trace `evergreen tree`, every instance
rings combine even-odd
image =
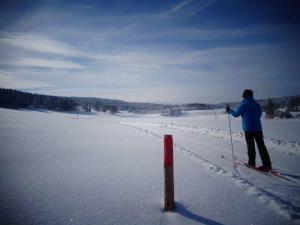
[[[118,111],[116,106],[110,106],[110,112],[113,114],[117,113],[117,111]]]
[[[95,109],[98,113],[100,111],[102,104],[100,102],[96,102],[95,107]]]
[[[270,119],[273,119],[274,115],[274,104],[272,100],[272,99],[269,98],[268,101],[265,112],[266,112],[266,117]]]

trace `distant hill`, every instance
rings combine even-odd
[[[0,88],[0,107],[13,108],[37,108],[62,111],[74,111],[76,110],[90,112],[93,110],[98,111],[109,111],[113,113],[120,111],[126,111],[136,113],[162,113],[170,109],[186,111],[191,110],[202,110],[224,108],[227,103],[211,104],[196,103],[182,104],[161,104],[151,103],[129,102],[113,99],[108,99],[92,97],[65,97],[36,94],[29,93],[16,90]],[[300,95],[291,96],[276,98],[257,100],[265,110],[271,99],[274,109],[283,108],[293,109],[297,111],[300,107]],[[241,102],[233,102],[228,104],[232,107],[237,107]]]
[[[151,103],[147,103],[129,102],[113,99],[108,99],[92,97],[69,97],[73,100],[79,105],[83,105],[87,104],[93,106],[97,106],[101,107],[108,106],[112,106],[117,107],[119,111],[124,110],[122,111],[127,111],[140,113],[152,111],[159,111],[163,110],[168,107],[170,106],[168,105],[159,104]]]

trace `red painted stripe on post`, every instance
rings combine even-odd
[[[173,166],[173,140],[172,135],[164,135],[164,165],[165,167],[169,167]]]

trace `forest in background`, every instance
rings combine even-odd
[[[115,113],[121,111],[125,111],[135,113],[161,113],[164,115],[181,115],[181,111],[196,110],[203,110],[224,108],[227,103],[232,107],[238,107],[239,102],[212,104],[197,103],[183,104],[164,104],[148,103],[128,102],[119,100],[89,97],[63,97],[29,93],[10,89],[0,88],[0,107],[17,109],[21,108],[28,109],[41,109],[59,111],[76,111],[87,112],[98,111]],[[266,114],[267,117],[271,119],[275,117],[286,118],[292,118],[293,116],[292,112],[300,112],[300,95],[295,96],[290,96],[286,97],[257,100],[261,105]]]

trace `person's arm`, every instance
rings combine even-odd
[[[240,105],[238,109],[236,110],[230,109],[229,113],[233,116],[236,117],[240,117],[238,116],[242,115],[243,109],[243,105]]]
[[[261,118],[262,115],[262,110],[261,105],[257,103],[259,108],[259,114]]]

